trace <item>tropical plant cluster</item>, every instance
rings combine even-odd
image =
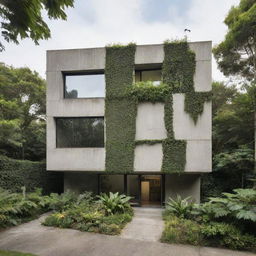
[[[63,228],[70,228],[77,229],[81,231],[85,231],[113,235],[119,234],[124,226],[131,220],[133,215],[133,211],[129,203],[130,197],[116,193],[103,194],[95,198],[91,193],[87,192],[86,193],[75,196],[66,204],[62,204],[58,206],[52,214],[46,218],[43,224],[47,226],[53,226]]]
[[[4,227],[14,226],[38,217],[41,214],[51,210],[61,209],[70,203],[73,197],[71,193],[65,193],[61,195],[56,194],[52,193],[52,194],[46,196],[42,194],[42,189],[37,189],[33,192],[26,193],[26,187],[22,187],[21,192],[17,193],[13,193],[7,190],[0,188],[0,228],[6,228]]]
[[[224,247],[237,250],[241,250],[256,251],[256,190],[252,189],[236,189],[231,193],[223,193],[221,197],[211,197],[207,202],[200,204],[195,204],[188,198],[183,199],[179,196],[175,199],[170,198],[167,203],[166,210],[164,213],[165,227],[162,237],[162,242],[173,243],[180,243],[205,246]]]

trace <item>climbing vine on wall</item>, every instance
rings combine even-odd
[[[110,172],[121,173],[128,173],[133,171],[134,153],[135,146],[144,144],[151,145],[158,143],[162,143],[163,147],[163,154],[162,171],[168,173],[184,171],[186,162],[186,141],[175,139],[173,127],[173,93],[185,93],[184,111],[187,112],[196,124],[199,116],[203,113],[204,103],[211,100],[211,92],[195,92],[194,87],[194,77],[196,64],[194,52],[190,51],[187,41],[175,41],[173,42],[165,42],[164,47],[164,59],[162,67],[162,81],[160,85],[156,86],[150,81],[141,82],[133,84],[133,80],[134,60],[136,47],[133,43],[127,46],[116,46],[106,47],[106,67],[105,71],[106,81],[106,100],[105,107],[106,129],[106,170]],[[138,102],[163,102],[165,105],[165,125],[167,132],[167,138],[163,140],[145,140],[135,141],[136,125],[136,119]]]
[[[106,65],[105,70],[106,92],[105,108],[106,130],[106,171],[117,173],[128,173],[133,171],[135,140],[135,130],[137,107],[137,101],[133,97],[133,99],[126,97],[126,92],[127,88],[131,87],[133,81],[134,59],[136,46],[133,43],[126,46],[112,46],[106,47]]]

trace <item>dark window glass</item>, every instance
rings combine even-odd
[[[56,133],[57,141],[56,139],[57,148],[81,147],[104,147],[104,117],[84,117],[82,118],[56,118]]]
[[[105,78],[104,74],[65,74],[65,90],[64,97],[67,98],[87,98],[104,97],[105,95]]]
[[[159,85],[161,81],[161,69],[156,69],[158,70],[136,70],[135,73],[135,82],[146,81],[152,81],[154,85]]]

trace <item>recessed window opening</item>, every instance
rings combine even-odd
[[[162,69],[155,69],[153,70],[135,70],[135,82],[148,81],[152,81],[154,86],[155,84],[156,86],[160,85],[161,81],[161,75],[162,77],[161,70]]]
[[[64,98],[96,98],[105,97],[105,76],[102,72],[100,73],[64,73]]]
[[[56,122],[56,148],[78,148],[83,147],[81,148],[88,147],[104,147],[104,117],[76,117],[68,118],[55,118]]]

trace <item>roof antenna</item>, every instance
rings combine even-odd
[[[188,33],[192,32],[191,31],[190,29],[185,28],[184,31],[184,37],[187,42],[188,40]]]

